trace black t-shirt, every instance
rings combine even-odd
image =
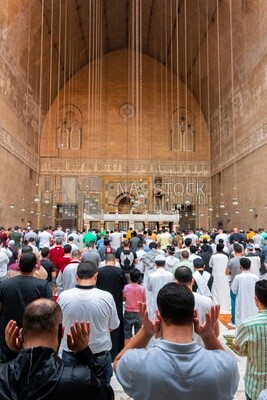
[[[135,260],[137,259],[136,253],[134,251],[128,250],[122,250],[120,253],[119,257],[119,261],[122,269],[124,272],[128,272],[132,269],[133,269],[135,264]]]
[[[210,291],[211,291],[214,278],[212,275],[211,275],[207,283],[207,285]],[[192,288],[193,292],[197,292],[198,286],[195,280]],[[198,271],[202,276],[204,272],[204,270],[198,270]]]
[[[40,263],[47,272],[48,276],[47,277],[47,281],[50,282],[52,281],[52,272],[56,271],[55,270],[55,268],[54,263],[49,260],[45,259],[41,259],[40,262]]]
[[[19,275],[5,280],[0,283],[0,302],[1,306],[0,315],[0,347],[2,350],[5,346],[4,330],[7,324],[11,319],[16,321],[19,328],[22,326],[22,319],[25,306],[34,300],[41,298],[46,298],[53,299],[52,292],[48,281],[30,276],[25,276]]]

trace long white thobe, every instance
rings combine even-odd
[[[229,311],[231,306],[229,286],[229,278],[225,273],[227,266],[228,261],[228,257],[221,253],[216,253],[210,258],[209,265],[212,270],[212,274],[214,278],[211,293],[212,291],[212,298],[215,304],[220,304],[221,308],[221,313],[225,313]]]
[[[242,273],[235,276],[231,286],[232,291],[236,294],[235,322],[236,327],[236,331],[246,318],[257,314],[258,310],[254,300],[255,294],[255,284],[259,279],[259,277],[249,271],[242,271]]]
[[[164,267],[158,267],[156,271],[152,273],[148,276],[148,283],[147,287],[148,291],[152,293],[151,304],[148,305],[148,311],[150,319],[154,320],[155,318],[155,311],[158,309],[157,304],[157,296],[159,291],[164,285],[168,283],[173,282],[173,275],[170,271],[166,271]]]

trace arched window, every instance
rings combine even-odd
[[[70,149],[80,149],[81,135],[80,123],[78,121],[74,121],[71,126],[70,137]]]
[[[58,149],[66,149],[79,150],[81,147],[81,142],[82,120],[82,116],[80,110],[74,105],[69,104],[64,106],[60,109],[58,119],[60,120],[57,135],[57,145]]]
[[[63,121],[61,121],[58,129],[58,148],[61,149],[68,149],[69,145],[69,130],[66,125],[66,123],[63,119]]]
[[[172,116],[172,122],[173,124],[171,129],[172,133],[172,151],[183,151],[192,152],[196,151],[196,144],[195,119],[192,113],[188,110],[186,111],[183,107],[174,112]]]

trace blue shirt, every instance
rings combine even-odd
[[[223,350],[207,350],[201,347],[194,341],[188,344],[178,344],[164,340],[160,340],[155,346],[147,349],[136,349],[128,350],[122,357],[118,363],[116,371],[117,378],[126,393],[135,400],[172,400],[176,399],[189,400],[228,400],[233,399],[238,386],[239,379],[239,375],[236,361],[230,352]]]

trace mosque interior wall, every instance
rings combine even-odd
[[[143,87],[141,103],[142,114],[132,116],[136,111],[131,108],[138,90],[131,80],[126,49],[110,52],[103,57],[101,64],[97,61],[77,72],[55,97],[57,86],[57,57],[53,54],[53,69],[51,78],[46,68],[43,72],[45,91],[40,86],[40,33],[41,19],[40,8],[34,0],[28,13],[27,7],[18,7],[17,1],[9,1],[9,10],[0,16],[1,32],[0,51],[0,116],[1,158],[4,171],[0,176],[1,198],[1,225],[32,222],[35,226],[43,221],[41,217],[50,213],[32,201],[37,193],[50,196],[51,204],[55,201],[59,203],[70,201],[61,191],[62,186],[78,192],[76,203],[81,202],[87,190],[87,185],[79,181],[87,178],[94,182],[99,178],[102,193],[100,201],[102,207],[106,206],[102,189],[106,179],[149,179],[152,183],[160,175],[165,182],[188,184],[205,182],[206,192],[202,202],[206,207],[202,223],[207,226],[217,226],[220,221],[224,227],[230,228],[234,225],[248,227],[267,226],[265,190],[267,167],[267,122],[266,118],[267,94],[266,62],[267,52],[267,8],[263,2],[233,1],[233,60],[231,54],[229,3],[222,0],[219,7],[220,61],[218,66],[218,56],[217,17],[210,24],[208,34],[203,40],[200,51],[192,67],[192,92],[165,67],[147,56],[143,55]],[[172,130],[179,107],[187,108],[187,117],[192,119],[191,128],[195,133],[194,151],[172,150]],[[102,64],[102,86],[88,84],[88,68],[99,68]],[[220,214],[219,218],[215,217],[222,193],[230,215]],[[240,214],[236,214],[231,204],[234,193],[238,195]],[[45,24],[44,29],[44,51],[49,47],[49,35]],[[207,207],[211,199],[214,210],[211,218],[207,214]],[[70,127],[61,123],[66,115],[66,124],[73,118],[77,123]],[[257,217],[247,211],[250,206],[257,209]],[[54,100],[48,113],[48,95]],[[185,201],[186,195],[174,199],[176,203]],[[39,112],[40,94],[44,96],[41,101],[42,111]],[[60,147],[58,140],[60,128],[62,142]],[[175,83],[179,84],[179,96],[177,96]],[[150,204],[154,206],[155,198],[150,198]],[[28,27],[30,22],[31,29],[30,42]],[[29,43],[33,50],[27,54]],[[10,203],[16,204],[14,209],[9,208]],[[112,209],[106,208],[111,212],[115,212],[116,204]],[[21,217],[21,208],[26,210]],[[88,102],[88,88],[91,95]],[[50,210],[51,221],[54,212]],[[230,69],[233,62],[233,75]]]

